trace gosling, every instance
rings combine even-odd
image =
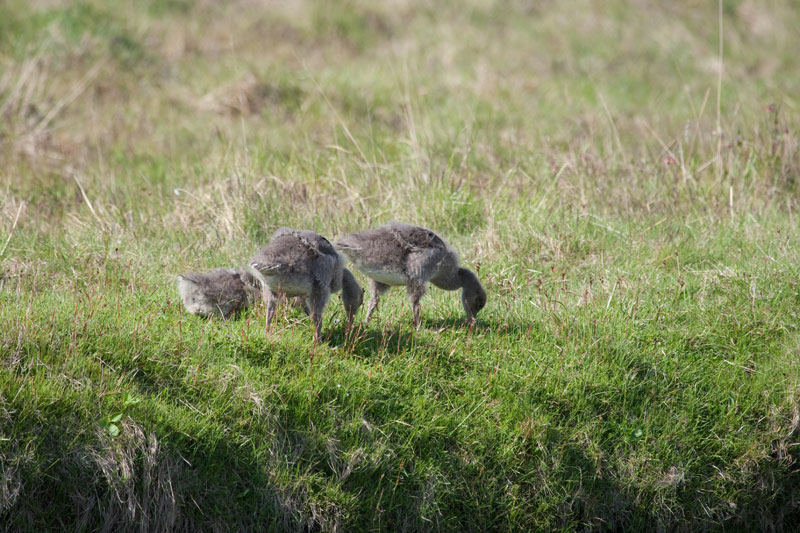
[[[178,275],[178,289],[184,305],[188,313],[204,316],[220,316],[225,319],[229,318],[238,311],[248,307],[254,301],[259,289],[257,280],[247,271],[224,268],[219,268],[207,273],[188,273],[184,275]]]
[[[414,326],[418,329],[420,325],[420,300],[425,293],[428,282],[444,290],[462,290],[461,301],[469,324],[474,325],[477,313],[486,305],[487,295],[476,275],[470,270],[460,267],[458,254],[440,237],[428,229],[399,222],[391,222],[385,226],[349,234],[337,241],[335,245],[354,265],[359,270],[369,278],[370,298],[366,317],[368,321],[377,308],[380,296],[392,286],[406,286],[408,298],[412,306]]]
[[[266,246],[254,255],[250,262],[251,271],[261,280],[266,311],[265,327],[269,328],[276,309],[280,292],[290,297],[305,297],[305,306],[315,325],[314,342],[321,342],[322,314],[332,293],[342,291],[342,300],[346,313],[348,330],[352,325],[355,314],[363,301],[363,291],[350,271],[344,267],[344,260],[327,239],[312,231],[298,230],[282,227],[275,232]]]

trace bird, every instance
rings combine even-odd
[[[254,255],[249,264],[252,273],[258,277],[262,284],[263,296],[266,307],[265,328],[269,328],[281,293],[291,297],[304,297],[307,314],[311,315],[315,328],[314,341],[321,342],[322,314],[332,293],[342,292],[342,300],[346,313],[348,330],[352,325],[355,314],[362,303],[364,292],[351,272],[344,267],[344,259],[326,238],[312,231],[281,227],[272,236],[268,244]]]
[[[189,313],[204,316],[210,316],[214,315],[228,318],[236,312],[249,306],[254,300],[259,291],[258,281],[248,271],[225,268],[218,268],[206,273],[199,273],[191,272],[184,275],[178,275],[178,289],[185,307]]]
[[[414,326],[420,328],[420,300],[425,293],[428,282],[444,290],[462,290],[461,301],[469,324],[474,326],[476,314],[486,305],[487,295],[476,275],[471,271],[460,266],[458,254],[450,245],[432,231],[418,226],[393,221],[383,226],[349,234],[337,240],[333,245],[352,262],[355,267],[369,278],[370,297],[366,318],[367,322],[377,308],[380,296],[392,286],[406,286],[408,298],[412,306]]]

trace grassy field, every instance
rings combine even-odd
[[[800,5],[791,0],[655,1],[323,1],[99,0],[0,1],[0,530],[245,531],[795,530],[800,524],[800,227],[796,218],[800,202]],[[175,274],[244,264],[279,225],[312,229],[332,238],[394,219],[429,227],[450,241],[488,289],[489,301],[474,328],[465,328],[458,294],[432,289],[423,301],[423,327],[415,332],[404,291],[390,292],[374,320],[346,334],[338,295],[326,311],[323,343],[313,346],[311,320],[285,305],[266,335],[260,305],[227,322],[187,315],[178,300]]]

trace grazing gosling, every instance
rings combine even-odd
[[[473,271],[459,267],[459,256],[444,240],[428,229],[398,222],[391,222],[384,226],[347,235],[335,243],[336,248],[349,258],[357,269],[370,278],[370,297],[366,319],[370,318],[377,307],[380,296],[392,286],[406,286],[409,300],[412,306],[414,326],[420,328],[420,300],[425,293],[427,281],[444,290],[462,289],[461,300],[468,322],[472,325],[478,312],[485,306],[487,298],[486,293]]]
[[[223,268],[219,268],[207,273],[189,273],[185,275],[178,275],[178,289],[185,307],[189,313],[204,316],[216,315],[227,319],[237,311],[248,307],[254,300],[259,291],[257,280],[247,271]]]
[[[266,305],[265,327],[269,327],[275,312],[279,293],[283,293],[290,297],[297,296],[305,298],[306,310],[311,316],[315,326],[315,342],[321,341],[322,314],[331,294],[342,291],[342,299],[346,313],[348,330],[351,326],[356,312],[363,302],[363,291],[350,271],[344,267],[344,260],[327,239],[312,231],[298,230],[282,227],[274,233],[268,245],[254,255],[250,262],[250,266],[262,283],[264,300]]]

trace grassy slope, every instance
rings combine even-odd
[[[797,207],[800,170],[797,34],[800,12],[790,1],[724,2],[724,74],[717,118],[718,42],[716,6],[692,2],[541,3],[535,9],[516,3],[359,2],[270,4],[191,1],[32,3],[13,0],[0,5],[0,243],[0,251],[0,528],[81,528],[175,529],[467,530],[539,528],[694,528],[797,526],[797,436],[800,425]],[[387,296],[376,320],[346,337],[337,296],[325,318],[326,343],[312,349],[310,321],[285,308],[266,338],[258,306],[229,323],[186,316],[177,301],[173,273],[243,263],[278,225],[312,228],[332,237],[393,218],[432,227],[448,238],[485,282],[490,298],[475,330],[464,329],[457,295],[433,290],[424,302],[422,331],[411,330],[409,306],[400,290]]]

